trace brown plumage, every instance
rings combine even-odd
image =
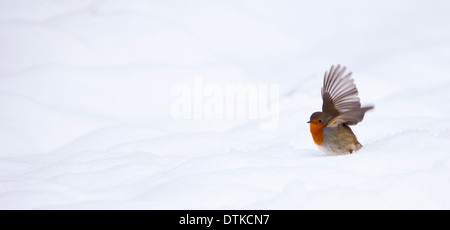
[[[350,125],[355,125],[363,120],[365,112],[374,108],[373,106],[361,107],[360,100],[358,96],[358,91],[351,77],[351,72],[345,74],[346,68],[338,65],[336,67],[332,66],[329,72],[325,72],[322,90],[321,91],[323,102],[322,111],[313,113],[310,118],[310,129],[314,142],[318,145],[320,149],[328,153],[339,154],[352,153],[360,149],[362,146],[359,142],[349,126]]]

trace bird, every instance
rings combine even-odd
[[[366,112],[374,108],[374,106],[369,106],[361,107],[360,99],[358,96],[358,91],[352,77],[352,72],[346,73],[346,67],[338,64],[336,67],[332,65],[329,72],[325,71],[321,93],[323,102],[322,107],[322,111],[314,112],[307,123],[310,123],[310,131],[314,142],[320,150],[328,154],[335,155],[350,154],[362,148],[361,144],[357,139],[350,127],[362,121]]]

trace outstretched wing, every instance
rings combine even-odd
[[[349,125],[354,125],[363,120],[365,112],[373,108],[372,106],[361,108],[360,100],[358,96],[358,91],[351,76],[351,72],[345,74],[346,68],[338,65],[335,68],[333,64],[329,72],[325,72],[322,93],[323,102],[322,111],[331,115],[336,118],[332,120],[335,123],[346,123]]]

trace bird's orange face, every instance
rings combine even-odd
[[[310,123],[310,131],[312,135],[314,142],[318,145],[322,145],[324,137],[323,129],[325,126],[325,121],[321,118],[311,118],[310,121],[307,122]]]

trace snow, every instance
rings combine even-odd
[[[0,158],[0,209],[450,209],[450,64],[449,4],[444,1],[281,1],[194,1],[81,1],[20,0],[0,2]],[[206,84],[215,84],[222,88],[230,84],[279,85],[279,125],[273,130],[262,130],[260,124],[268,121],[263,119],[175,119],[171,113],[175,97],[170,93],[177,84],[192,86],[197,76]],[[311,114],[321,108],[320,90],[323,74],[333,64],[342,64],[352,71],[363,104],[376,105],[353,130],[364,147],[352,155],[329,156],[319,151],[313,142],[306,122]]]

